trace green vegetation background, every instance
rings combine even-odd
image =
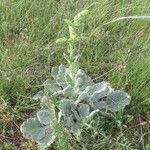
[[[104,136],[98,137],[96,143],[79,143],[84,145],[85,149],[90,149],[92,148],[96,150],[109,148],[109,143],[116,146],[115,149],[124,149],[116,143],[125,143],[126,140],[130,141],[132,146],[136,149],[148,148],[150,132],[149,126],[150,112],[149,114],[150,106],[150,20],[131,20],[131,19],[120,21],[106,25],[103,24],[119,17],[140,15],[138,16],[150,15],[150,0],[91,0],[0,0],[0,133],[0,148],[5,149],[20,149],[25,146],[27,150],[35,147],[33,142],[26,141],[22,136],[19,130],[20,124],[27,118],[34,115],[35,110],[39,108],[38,102],[33,102],[32,97],[41,87],[41,85],[45,79],[50,78],[50,69],[54,66],[66,63],[63,57],[63,53],[66,49],[66,46],[57,46],[55,40],[68,34],[66,25],[63,19],[68,19],[72,18],[79,12],[94,2],[100,2],[100,5],[96,5],[85,21],[85,26],[83,33],[88,37],[87,41],[81,42],[77,45],[79,52],[82,56],[80,62],[80,67],[86,71],[93,80],[97,81],[108,80],[115,89],[124,89],[132,96],[132,100],[131,104],[124,113],[124,118],[128,115],[133,115],[134,119],[126,125],[129,127],[124,131],[124,135],[119,137],[120,139],[115,138],[114,133]]]

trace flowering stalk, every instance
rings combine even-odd
[[[70,70],[74,73],[76,73],[79,67],[78,60],[79,56],[76,55],[77,51],[76,47],[75,46],[76,42],[77,42],[82,39],[81,37],[77,35],[77,28],[78,28],[82,25],[81,21],[82,22],[84,17],[88,14],[89,10],[83,10],[83,11],[76,15],[72,21],[70,20],[65,20],[66,24],[67,22],[69,33],[69,38],[63,37],[58,39],[56,42],[57,43],[63,44],[66,43],[68,44],[68,48],[67,50],[68,54],[64,54],[64,58],[65,58],[69,66]]]

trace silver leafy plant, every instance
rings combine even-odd
[[[39,145],[39,149],[44,149],[53,143],[57,135],[56,131],[59,124],[63,124],[63,125],[72,135],[79,136],[81,132],[81,127],[85,121],[85,124],[90,123],[95,115],[102,115],[106,117],[114,117],[113,113],[125,108],[126,105],[129,105],[131,98],[127,93],[121,90],[115,90],[111,88],[110,84],[105,81],[97,83],[94,83],[90,77],[86,75],[86,74],[83,70],[79,69],[78,60],[78,56],[76,56],[76,50],[75,48],[76,42],[82,39],[82,37],[78,36],[76,31],[82,24],[84,18],[89,12],[88,8],[87,10],[84,10],[75,16],[73,20],[65,20],[68,25],[70,37],[68,38],[64,37],[57,40],[56,43],[61,43],[59,44],[67,43],[68,47],[67,54],[64,54],[64,58],[67,60],[68,67],[61,65],[58,67],[53,67],[51,71],[52,76],[53,80],[49,79],[43,83],[44,90],[38,92],[32,99],[41,101],[41,110],[38,111],[36,116],[27,120],[22,124],[20,128],[22,133],[25,138],[36,141]]]

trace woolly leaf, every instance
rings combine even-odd
[[[83,91],[78,97],[76,101],[75,100],[75,104],[77,104],[81,102],[88,102],[89,100],[89,94],[85,91]]]
[[[40,139],[40,143],[38,145],[39,150],[45,150],[45,148],[49,146],[53,143],[55,139],[55,135],[52,136],[48,135],[46,136],[41,140]]]
[[[69,65],[69,69],[75,74],[76,74],[79,68],[79,66],[78,62],[75,61],[73,62]]]
[[[39,143],[44,145],[46,147],[53,143],[54,139],[55,139],[54,130],[52,127],[53,126],[46,126],[44,127],[45,133],[45,137],[39,140]]]
[[[73,98],[77,97],[77,95],[74,91],[73,87],[70,85],[65,88],[64,89],[62,92],[62,93],[64,96],[65,97]]]
[[[71,111],[73,111],[73,116],[75,117],[74,122],[80,121],[81,119],[79,114],[77,110],[75,109]],[[73,108],[72,107],[72,109],[73,109]]]
[[[40,100],[44,95],[44,91],[40,90],[42,91],[40,91],[36,94],[34,95],[32,99],[38,101],[36,100]]]
[[[100,110],[106,108],[106,102],[104,101],[98,101],[96,102],[90,103],[91,106],[95,109],[99,109]]]
[[[37,112],[37,117],[41,124],[47,125],[51,124],[50,114],[48,110],[42,110]]]
[[[59,68],[58,74],[56,76],[56,81],[58,84],[59,85],[64,88],[67,87],[68,83],[66,81],[65,77],[66,71],[66,67],[65,69],[64,65],[60,65]]]
[[[48,80],[50,79],[46,80],[43,84],[44,87],[46,91],[50,94],[52,94],[61,90],[61,87],[53,80]]]
[[[115,90],[117,91],[114,91],[108,95],[106,101],[108,109],[109,110],[113,112],[120,111],[118,110],[122,109],[127,105],[129,105],[131,98],[126,92],[119,90]]]
[[[59,68],[57,67],[52,67],[51,74],[54,79],[56,79],[57,73],[58,75]]]
[[[76,81],[76,85],[75,86],[79,88],[80,87],[83,85],[83,79],[82,78],[78,78]]]
[[[94,96],[96,94],[98,99],[99,96],[99,99],[105,96],[113,90],[110,86],[109,83],[108,83],[104,81],[99,83],[92,85],[94,86],[89,87],[89,89],[88,93],[92,96]]]
[[[73,76],[71,72],[68,68],[66,68],[65,73],[65,79],[68,84],[73,86],[74,84]]]
[[[71,130],[71,132],[75,135],[79,135],[81,133],[80,124],[79,122],[74,122],[76,123],[72,123]]]
[[[43,125],[39,122],[37,118],[30,118],[21,125],[21,132],[22,132],[24,137],[28,139],[31,139],[37,141],[43,138],[45,135],[43,128]]]
[[[74,106],[73,101],[66,99],[60,101],[60,106],[59,107],[62,114],[62,115],[67,116],[71,115],[72,113],[72,107]]]
[[[105,101],[106,97],[112,90],[109,84],[108,83],[103,81],[103,82],[98,83],[94,85],[93,86],[88,88],[89,89],[88,93],[89,92],[90,95],[91,93],[90,101],[90,105],[95,109],[101,109],[99,110],[106,108],[106,104]]]
[[[81,104],[78,110],[81,117],[87,117],[88,116],[90,112],[90,108],[89,105],[85,104]]]
[[[75,119],[73,115],[69,115],[71,116],[65,116],[64,119],[64,126],[66,126],[69,130],[70,128],[70,133],[71,131],[74,135],[78,135],[76,134],[80,133],[80,122],[79,121],[75,121]]]
[[[51,144],[53,141],[55,137],[54,134],[54,130],[51,125],[44,126],[46,125],[41,124],[37,118],[31,118],[29,119],[22,124],[20,128],[22,133],[23,133],[23,135],[25,138],[33,140],[39,143],[40,144],[41,144],[45,147]]]
[[[93,81],[87,76],[83,70],[79,69],[78,68],[77,74],[75,76],[75,88],[80,88],[78,89],[82,91],[85,90],[86,87],[89,86],[93,85]]]

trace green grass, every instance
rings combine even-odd
[[[83,32],[88,38],[87,40],[78,44],[78,49],[82,56],[80,62],[80,66],[96,81],[106,80],[110,82],[114,88],[118,89],[122,88],[129,92],[132,97],[131,105],[124,111],[124,118],[128,115],[133,115],[134,119],[128,123],[123,118],[122,125],[123,131],[120,135],[120,130],[114,130],[106,135],[106,131],[99,131],[98,135],[91,137],[89,131],[85,132],[79,142],[73,139],[69,142],[74,146],[69,149],[87,149],[102,150],[107,149],[124,150],[129,148],[124,146],[130,145],[130,149],[142,149],[142,146],[148,145],[150,133],[148,121],[149,117],[150,103],[150,54],[149,50],[150,44],[150,20],[124,20],[106,25],[103,24],[119,17],[137,15],[150,15],[150,0],[138,0],[134,1],[126,0],[96,0],[101,3],[92,8],[90,15],[85,20],[86,25]],[[0,3],[0,115],[0,128],[1,132],[0,139],[2,149],[21,149],[23,146],[30,150],[35,144],[24,139],[19,130],[20,124],[27,118],[35,114],[35,110],[39,108],[39,104],[33,101],[32,97],[40,88],[44,80],[50,77],[50,71],[52,67],[65,63],[62,53],[66,50],[66,46],[59,46],[55,44],[56,39],[68,34],[66,25],[63,19],[69,19],[82,10],[92,4],[95,0],[38,0],[1,0]],[[140,123],[140,119],[146,122],[141,133]],[[120,70],[115,69],[118,63],[126,67]],[[125,123],[129,129],[123,127]],[[96,38],[96,33],[100,34]]]

